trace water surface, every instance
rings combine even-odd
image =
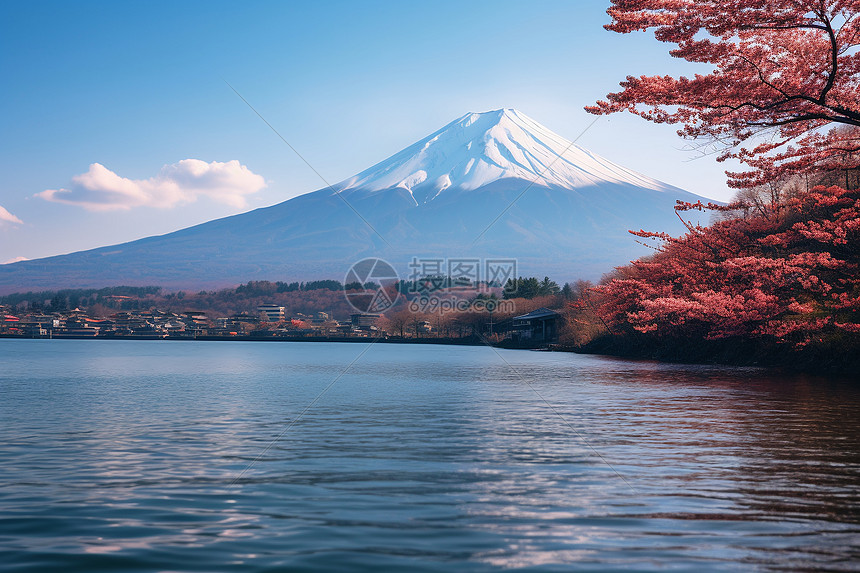
[[[554,353],[461,347],[367,344],[32,340],[0,340],[0,569],[12,571],[203,571],[346,570],[479,571],[515,568],[538,570],[858,570],[860,566],[860,396],[857,385],[842,381],[780,375],[752,369],[666,365]]]

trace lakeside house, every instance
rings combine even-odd
[[[376,327],[376,322],[381,318],[382,314],[364,313],[357,313],[350,315],[352,328],[362,330],[369,330]]]
[[[561,318],[561,313],[542,307],[523,315],[513,317],[511,321],[511,339],[516,345],[539,346],[558,342],[559,328],[558,328]]]

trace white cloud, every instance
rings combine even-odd
[[[0,264],[10,264],[18,262],[30,260],[29,258],[21,256],[18,256],[4,262]]]
[[[0,206],[0,226],[7,223],[12,224],[23,224],[23,222],[17,217],[5,209],[4,207]]]
[[[225,162],[207,162],[195,159],[185,159],[174,164],[164,166],[156,176],[141,180],[126,179],[120,176],[98,163],[91,164],[87,172],[73,177],[70,187],[56,190],[46,190],[35,195],[46,200],[79,206],[92,211],[128,210],[132,208],[144,206],[166,208],[196,201],[200,197],[208,197],[215,201],[239,208],[246,207],[246,196],[257,192],[266,185],[263,177],[254,173],[236,160]]]

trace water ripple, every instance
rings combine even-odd
[[[0,568],[11,571],[212,571],[341,570],[479,571],[514,568],[534,570],[859,570],[860,565],[860,393],[857,385],[842,381],[779,376],[759,370],[667,365],[548,353],[505,351],[505,357],[553,407],[549,408],[494,352],[485,348],[375,345],[279,440],[280,432],[365,348],[359,345],[0,340]]]

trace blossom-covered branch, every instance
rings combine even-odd
[[[628,76],[621,92],[613,93],[586,110],[599,115],[626,110],[656,123],[681,124],[680,136],[693,139],[703,138],[717,143],[721,147],[720,162],[734,157],[753,169],[743,172],[728,172],[730,186],[739,187],[757,186],[784,175],[824,169],[860,167],[860,9],[860,0],[613,0],[608,12],[614,21],[605,28],[622,33],[652,30],[658,40],[677,45],[670,55],[692,62],[709,65],[713,71],[690,78],[665,76]]]

